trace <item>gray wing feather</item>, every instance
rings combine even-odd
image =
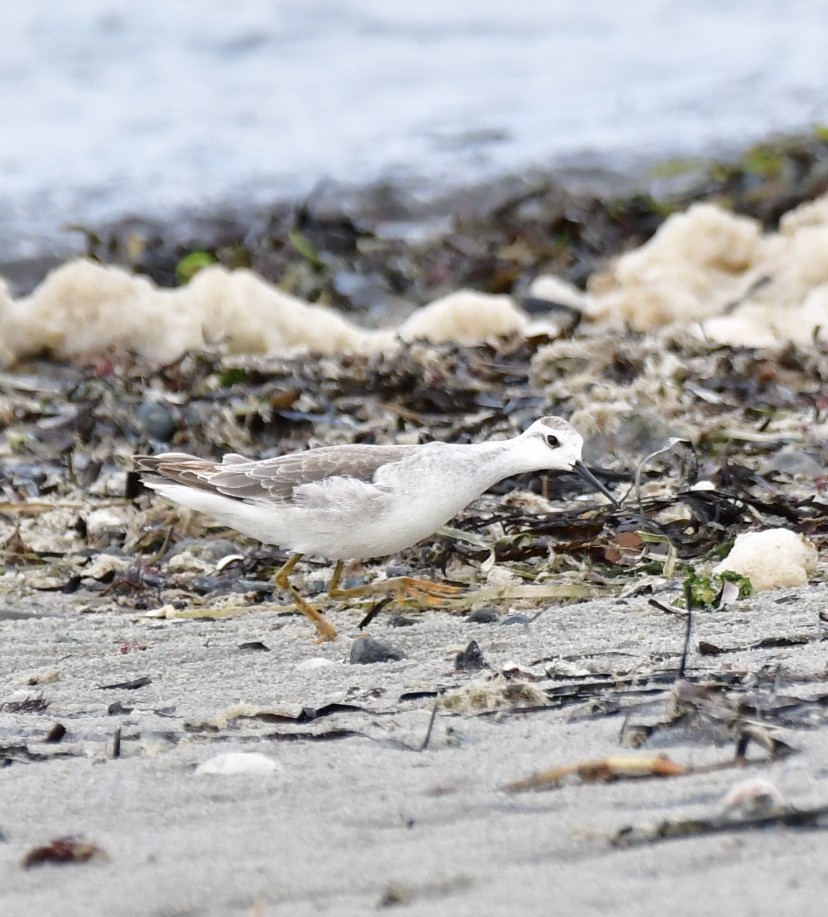
[[[375,474],[380,467],[400,461],[417,446],[375,446],[355,445],[320,448],[259,461],[254,461],[234,454],[226,455],[220,465],[181,453],[169,453],[156,456],[136,456],[135,461],[139,471],[157,479],[162,478],[217,493],[243,501],[291,502],[296,488],[332,477],[352,478],[367,483],[373,483]]]

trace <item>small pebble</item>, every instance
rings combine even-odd
[[[473,672],[478,671],[487,666],[481,650],[476,641],[471,641],[468,645],[465,650],[457,654],[455,658],[455,671]]]
[[[151,439],[162,442],[169,441],[175,432],[177,425],[175,420],[167,407],[159,403],[143,403],[136,411],[135,418]]]
[[[406,657],[403,651],[396,647],[370,637],[360,637],[352,642],[350,657],[350,664],[368,664],[380,662],[398,661]]]
[[[411,571],[407,565],[398,563],[390,563],[386,565],[385,572],[387,577],[391,578],[410,575]]]
[[[494,623],[499,620],[499,614],[494,608],[481,608],[472,611],[468,616],[467,620],[474,623],[487,624]]]
[[[267,645],[260,641],[249,641],[240,644],[238,648],[240,652],[247,653],[261,651],[269,652],[270,649]]]
[[[516,613],[516,614],[509,615],[501,619],[499,623],[501,626],[531,623],[532,619],[529,615]]]
[[[238,546],[231,541],[223,538],[211,539],[184,538],[174,545],[167,554],[168,559],[184,553],[188,553],[203,560],[216,564],[226,557],[237,554]]]
[[[44,740],[47,743],[58,743],[62,741],[67,732],[66,727],[59,723],[55,723],[46,736]]]
[[[399,614],[395,614],[388,618],[387,625],[390,627],[407,627],[415,625],[418,621],[414,618]]]
[[[116,701],[108,706],[107,711],[108,715],[127,715],[133,712],[134,708],[133,706],[125,706],[120,701]]]
[[[767,470],[785,473],[791,476],[812,479],[822,473],[824,467],[814,456],[789,447],[776,452],[766,465]]]

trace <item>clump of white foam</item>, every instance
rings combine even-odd
[[[513,334],[559,334],[554,319],[534,323],[512,298],[462,290],[419,308],[397,328],[364,329],[334,310],[308,303],[288,294],[249,271],[212,266],[201,271],[187,286],[174,290],[160,289],[146,278],[81,259],[59,267],[28,297],[14,300],[0,279],[0,366],[42,353],[61,359],[122,349],[163,364],[189,351],[219,346],[230,354],[365,353],[393,350],[402,341],[455,342],[466,345]],[[590,321],[626,325],[640,331],[688,327],[710,342],[740,346],[773,346],[784,340],[806,345],[815,337],[828,337],[828,195],[786,214],[777,233],[764,234],[756,221],[733,214],[713,204],[698,204],[667,219],[652,239],[638,249],[621,256],[605,271],[592,276],[586,293],[555,277],[537,277],[529,291],[532,295],[577,308]]]
[[[374,350],[376,335],[358,328],[333,311],[306,303],[277,289],[247,270],[230,271],[217,265],[200,272],[187,286],[173,290],[160,289],[149,280],[121,269],[80,259],[65,264],[49,275],[31,296],[6,306],[0,314],[0,336],[13,359],[43,352],[62,358],[117,349],[132,351],[152,361],[164,362],[176,359],[189,350],[200,350],[209,345],[222,345],[229,353],[290,353],[310,348],[322,352]]]
[[[158,364],[174,360],[186,352],[219,345],[230,354],[363,353],[394,349],[403,340],[423,339],[433,343],[452,341],[471,344],[535,327],[509,296],[494,296],[466,290],[458,291],[418,310],[398,328],[368,330],[355,325],[335,310],[310,304],[284,292],[249,271],[212,266],[198,273],[187,286],[172,290],[161,289],[149,280],[120,269],[79,258],[56,269],[30,296],[13,302],[5,286],[0,286],[0,362],[7,364],[41,352],[62,359],[114,350],[130,351]]]
[[[667,219],[651,240],[636,250],[620,256],[606,271],[592,275],[582,302],[585,314],[594,321],[622,322],[639,331],[685,326],[694,327],[700,336],[718,344],[759,347],[775,345],[784,340],[806,345],[815,336],[828,336],[828,195],[789,212],[781,221],[778,233],[763,234],[758,221],[731,213],[713,204],[697,204]],[[542,290],[541,278],[535,284]]]
[[[646,331],[680,320],[685,321],[704,319],[720,313],[729,304],[744,296],[756,278],[757,263],[760,259],[761,237],[758,225],[753,220],[734,216],[711,204],[696,204],[684,213],[673,215],[661,226],[653,238],[638,249],[619,258],[609,271],[591,278],[589,287],[593,297],[593,316],[621,318],[637,330]]]
[[[732,571],[749,578],[754,589],[758,591],[779,587],[794,587],[807,585],[808,577],[816,568],[818,556],[815,546],[803,536],[787,529],[778,528],[757,532],[750,532],[738,536],[732,549],[726,558],[715,568],[714,572]]]
[[[503,337],[526,330],[528,323],[527,315],[516,306],[510,296],[485,294],[469,290],[459,290],[417,310],[399,327],[399,336],[404,340],[424,339],[434,343],[456,342],[462,345],[470,345],[481,342],[481,331],[485,332],[484,337]]]

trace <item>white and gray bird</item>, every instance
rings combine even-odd
[[[403,576],[348,590],[338,587],[344,561],[385,556],[398,552],[429,536],[490,487],[506,477],[533,471],[575,472],[614,502],[613,497],[581,461],[582,437],[565,419],[544,416],[515,438],[470,444],[432,442],[420,445],[337,445],[261,460],[228,453],[219,464],[179,452],[134,458],[146,486],[173,502],[201,512],[258,541],[290,549],[292,556],[276,575],[276,585],[290,592],[297,607],[315,623],[321,640],[335,639],[336,629],[290,583],[288,576],[305,553],[337,561],[327,594],[336,599],[394,590],[434,600],[456,593],[456,588]]]

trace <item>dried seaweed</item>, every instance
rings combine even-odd
[[[747,815],[728,813],[717,813],[708,817],[667,820],[648,826],[627,826],[619,830],[611,839],[612,846],[624,847],[667,840],[684,839],[727,832],[740,832],[777,827],[813,829],[828,829],[828,804],[804,809],[800,809],[790,806],[769,814]]]
[[[93,843],[72,837],[64,837],[52,841],[47,845],[35,848],[27,852],[21,860],[22,869],[28,869],[46,864],[64,865],[85,863],[93,859],[106,860],[110,859],[102,849]]]
[[[152,679],[148,676],[141,676],[137,678],[127,681],[98,686],[100,690],[136,690],[147,686],[152,683]]]
[[[671,777],[682,776],[692,773],[694,769],[677,764],[664,755],[642,757],[615,756],[593,761],[580,762],[555,768],[507,785],[503,787],[504,791],[513,793],[556,788],[569,779],[576,778],[584,782],[607,782],[625,779],[642,779],[648,777]]]
[[[566,190],[557,176],[540,173],[514,176],[433,195],[388,181],[361,188],[325,183],[303,200],[175,218],[174,225],[133,216],[109,226],[74,226],[85,237],[88,255],[104,262],[121,264],[166,286],[185,283],[199,266],[217,262],[232,268],[246,266],[308,300],[332,304],[353,314],[368,316],[404,296],[420,303],[467,285],[494,293],[524,288],[537,273],[552,272],[579,284],[609,257],[649,239],[667,216],[699,200],[718,200],[734,212],[751,215],[771,229],[785,211],[823,192],[828,143],[819,130],[809,135],[780,138],[748,150],[731,162],[669,162],[632,188],[626,183],[615,193]],[[30,285],[40,278],[33,264]]]
[[[42,696],[38,695],[15,701],[6,701],[0,702],[0,712],[17,713],[43,713],[49,708],[49,702]]]

